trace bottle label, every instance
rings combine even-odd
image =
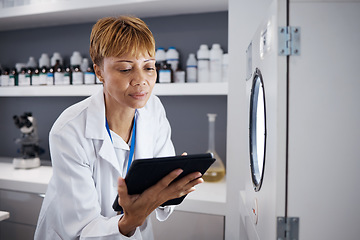
[[[209,62],[208,60],[206,61],[198,61],[198,82],[208,82],[210,81],[209,76]]]
[[[26,74],[19,74],[18,77],[18,85],[21,86],[30,86],[30,76]]]
[[[159,82],[162,83],[171,83],[171,70],[166,70],[162,69],[160,70],[159,71]]]
[[[40,75],[33,75],[32,78],[32,83],[30,84],[35,85],[40,85]]]
[[[184,83],[185,81],[185,72],[183,71],[177,71],[175,72],[174,81],[176,83]]]
[[[83,73],[81,72],[73,72],[72,75],[73,78],[71,79],[73,80],[72,84],[75,85],[79,85],[83,84]]]
[[[9,78],[8,86],[15,86],[15,84],[16,80],[14,75],[10,75]]]
[[[55,72],[54,75],[54,85],[64,85],[64,73],[62,72]]]
[[[90,72],[86,72],[84,75],[84,83],[87,84],[95,84],[95,73]]]
[[[54,83],[54,74],[52,73],[48,73],[47,75],[46,84],[49,85],[53,85]]]
[[[1,82],[1,86],[9,86],[9,80],[10,82],[9,75],[2,75],[1,77],[0,75]]]
[[[69,73],[67,72],[64,73],[63,84],[66,85],[70,85],[70,81],[71,77]]]
[[[196,66],[187,66],[187,67],[186,71],[187,70],[186,74],[187,74],[186,78],[187,82],[196,82],[197,80],[197,70]]]
[[[39,84],[42,85],[46,85],[47,83],[47,73],[41,73],[39,77]]]
[[[210,81],[213,82],[220,82],[222,79],[222,62],[218,59],[212,59],[210,62]]]

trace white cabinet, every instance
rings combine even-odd
[[[4,240],[11,239],[15,240],[18,239],[25,240],[29,239],[29,240],[33,239],[36,227],[38,217],[42,203],[43,199],[39,194],[33,193],[21,192],[5,190],[0,190],[0,209],[6,209],[6,211],[10,213],[10,218],[1,222],[0,223],[0,240]]]
[[[224,180],[216,183],[208,183],[206,182],[197,186],[195,191],[189,194],[181,204],[176,207],[174,212],[166,221],[162,222],[157,220],[154,214],[151,215],[155,240],[166,240],[170,239],[175,240],[193,239],[200,240],[224,240],[226,203],[226,181]]]
[[[162,222],[158,221],[153,214],[151,215],[154,234],[154,238],[157,240],[169,240],[167,239],[176,240],[192,239],[201,240],[220,240],[224,239],[224,231],[225,217],[217,215],[205,214],[177,211],[175,210],[172,214],[166,221]]]
[[[39,214],[43,199],[43,195],[46,191],[47,186],[52,174],[52,168],[43,166],[33,169],[16,169],[9,163],[10,159],[6,158],[0,158],[0,210],[5,211],[10,213],[10,218],[0,222],[0,240],[15,240],[20,239],[22,240],[33,239]]]

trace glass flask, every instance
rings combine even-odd
[[[213,153],[214,157],[216,160],[210,167],[207,171],[203,176],[204,181],[209,182],[217,182],[223,179],[225,175],[225,168],[223,162],[220,157],[215,150],[215,121],[217,114],[213,114],[209,113],[206,115],[208,116],[209,126],[209,139],[208,151],[206,152],[210,152]]]

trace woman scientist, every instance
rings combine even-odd
[[[155,210],[157,219],[164,222],[171,213],[174,207],[158,207],[163,203],[171,199],[179,197],[194,191],[194,186],[202,182],[201,173],[192,173],[175,182],[170,184],[181,172],[180,168],[170,173],[155,185],[139,195],[128,195],[124,179],[129,161],[133,159],[172,156],[175,152],[170,138],[171,130],[162,105],[159,99],[151,93],[156,81],[155,54],[155,42],[151,32],[142,20],[133,17],[101,18],[93,27],[90,38],[90,54],[94,64],[95,73],[103,84],[102,90],[88,98],[66,109],[55,122],[50,132],[49,140],[53,171],[53,176],[49,184],[38,221],[35,238],[40,240],[49,239],[153,239],[152,227],[148,215]],[[112,208],[112,204],[117,194],[119,195],[119,204],[123,207],[124,213],[116,213]]]

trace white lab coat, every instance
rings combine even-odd
[[[35,235],[35,239],[42,240],[49,239],[53,240],[60,239],[137,239],[152,240],[153,236],[150,219],[148,218],[143,225],[137,228],[133,236],[129,238],[120,234],[118,228],[118,221],[121,216],[112,209],[112,205],[117,193],[117,178],[123,175],[123,162],[119,163],[112,143],[105,126],[105,106],[102,90],[90,97],[70,107],[63,112],[54,124],[50,132],[49,139],[53,170],[53,176],[49,184],[39,217]],[[144,108],[138,109],[136,127],[136,142],[134,159],[168,156],[173,156],[175,152],[170,138],[171,134],[170,126],[165,114],[165,110],[157,97],[152,95]],[[173,211],[173,207],[156,208],[156,215],[159,221],[165,220]]]

